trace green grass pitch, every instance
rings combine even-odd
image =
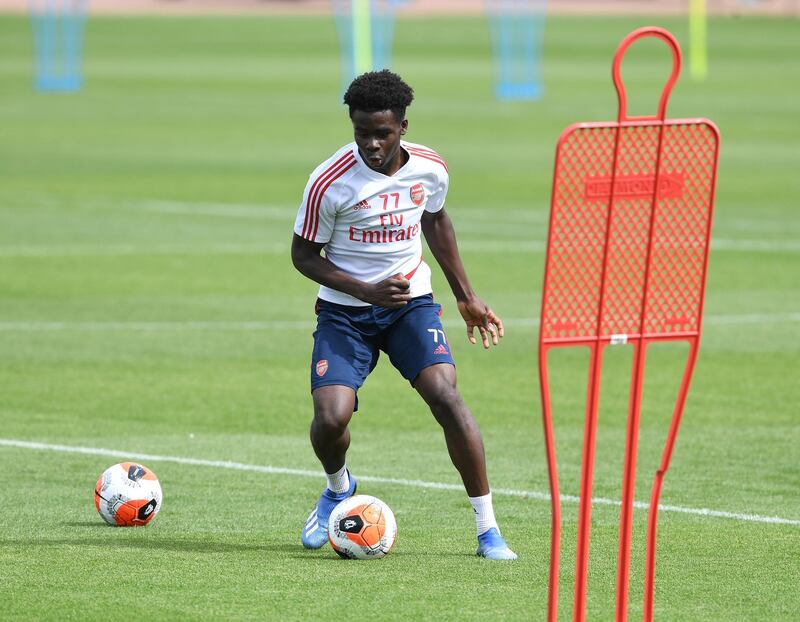
[[[294,216],[309,171],[352,136],[344,108],[340,106],[338,53],[333,22],[325,18],[95,19],[88,24],[85,90],[70,96],[32,93],[30,32],[23,18],[2,17],[0,35],[0,438],[136,453],[319,471],[306,435],[311,413],[307,375],[316,287],[293,270],[287,253]],[[452,300],[438,269],[434,281],[459,368],[460,388],[484,430],[489,469],[501,528],[521,558],[514,564],[493,564],[474,558],[474,523],[463,492],[363,480],[361,489],[390,503],[400,524],[396,553],[375,563],[342,562],[329,550],[303,551],[299,530],[323,482],[322,478],[148,460],[162,481],[166,502],[154,525],[139,529],[107,528],[93,510],[94,479],[118,457],[0,446],[0,617],[4,619],[247,619],[516,620],[544,618],[549,548],[549,504],[537,496],[514,496],[506,491],[547,491],[534,351],[555,140],[569,122],[613,119],[617,109],[609,68],[615,46],[630,29],[655,20],[686,42],[686,24],[677,20],[557,18],[547,22],[544,98],[537,104],[498,103],[492,96],[489,38],[484,20],[401,20],[397,26],[394,67],[416,88],[408,138],[436,148],[447,158],[452,179],[448,203],[474,287],[509,324],[502,346],[488,353],[467,344]],[[798,428],[800,332],[800,214],[799,36],[797,20],[721,19],[710,22],[710,76],[704,84],[682,77],[673,96],[669,116],[709,116],[720,126],[723,138],[704,338],[673,465],[661,500],[667,505],[790,519],[781,524],[693,513],[661,513],[655,613],[660,620],[796,620],[800,606],[800,432]],[[417,396],[384,359],[362,390],[349,461],[355,475],[458,484],[439,429]],[[686,350],[665,345],[651,351],[641,433],[637,499],[646,502]],[[587,356],[578,350],[554,355],[552,373],[563,493],[576,495]],[[595,496],[619,500],[629,348],[610,350],[598,441]],[[609,620],[613,615],[618,507],[594,507],[588,619]],[[666,71],[667,55],[645,44],[625,67],[634,113],[649,112]],[[565,501],[561,613],[569,617],[577,504]],[[641,617],[645,511],[635,511],[630,619]]]

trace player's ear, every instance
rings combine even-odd
[[[405,135],[407,131],[408,125],[408,121],[407,119],[403,119],[403,120],[400,125],[401,125],[400,132],[401,135]]]

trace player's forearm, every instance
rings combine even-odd
[[[306,277],[320,284],[330,288],[350,295],[361,300],[367,300],[369,284],[356,279],[344,272],[328,260],[320,255],[310,255],[298,256],[292,255],[294,267]]]
[[[441,268],[449,284],[454,295],[457,300],[465,300],[475,295],[465,271],[458,249],[454,228],[448,215],[443,211],[428,218],[423,217],[422,227],[426,240],[431,251]]]

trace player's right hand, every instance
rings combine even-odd
[[[404,306],[411,300],[410,289],[410,282],[403,274],[399,273],[395,275],[377,283],[371,285],[368,298],[365,301],[372,304],[387,308],[399,308]]]

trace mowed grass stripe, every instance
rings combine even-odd
[[[318,471],[223,461],[185,457],[145,454],[102,448],[62,445],[0,438],[0,446],[34,450],[102,456],[146,462],[169,462],[184,465],[199,466],[261,473],[275,475],[321,478],[322,472]],[[748,513],[723,511],[706,508],[696,508],[659,504],[659,511],[686,514],[748,522],[800,526],[800,519],[792,519]],[[463,492],[463,486],[454,484],[359,474],[359,479],[370,482],[397,485],[425,489]],[[492,488],[493,495],[519,497],[550,502],[550,495],[544,492],[502,488]],[[618,500],[603,498],[592,498],[592,505],[618,506],[622,503]],[[571,503],[579,503],[579,497],[572,495],[561,495],[561,500]],[[634,502],[635,509],[649,510],[650,505],[644,502]]]
[[[222,242],[207,244],[187,244],[173,243],[150,245],[142,245],[126,243],[105,244],[43,245],[10,245],[0,247],[0,257],[35,257],[40,258],[74,256],[175,255],[248,254],[284,254],[290,251],[289,241],[263,244],[228,242]],[[711,245],[713,251],[751,252],[762,253],[800,253],[800,241],[794,240],[713,238]],[[546,251],[546,243],[538,241],[512,241],[500,239],[471,239],[461,235],[458,244],[460,249],[467,251],[508,254],[509,253],[540,253]]]
[[[285,320],[263,321],[222,321],[108,321],[69,322],[55,321],[17,322],[12,321],[0,322],[0,332],[128,332],[238,331],[313,330],[317,324],[312,321],[289,321]],[[800,322],[800,312],[788,313],[728,315],[712,315],[705,318],[704,325],[718,325],[779,324]],[[525,328],[539,326],[539,318],[509,318],[503,320],[504,326]],[[443,320],[444,327],[457,328],[465,326],[461,320]]]

